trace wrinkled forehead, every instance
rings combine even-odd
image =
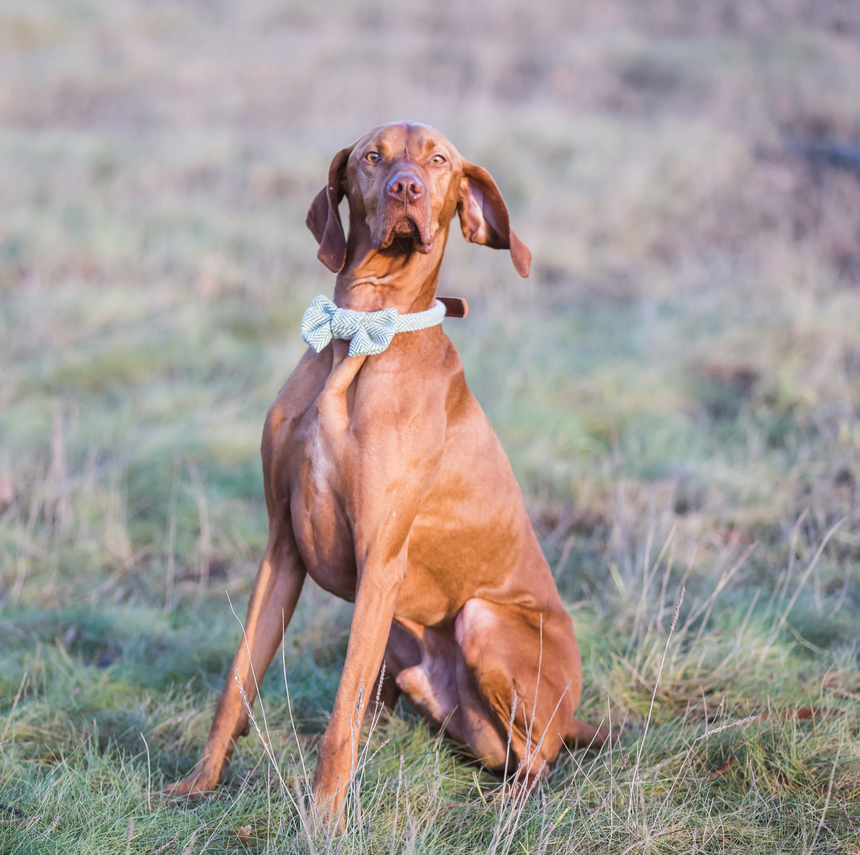
[[[435,151],[440,151],[446,154],[449,160],[459,161],[460,156],[453,144],[441,133],[430,126],[408,121],[401,121],[378,126],[359,139],[355,145],[353,152],[354,157],[361,158],[369,147],[373,147],[386,157],[414,160],[422,159]]]

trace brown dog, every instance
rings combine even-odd
[[[250,703],[288,625],[307,573],[325,590],[355,604],[346,659],[331,719],[320,745],[314,784],[315,803],[324,817],[339,817],[355,756],[354,721],[359,696],[367,699],[385,661],[384,700],[390,706],[402,692],[413,706],[492,770],[517,769],[518,780],[532,784],[565,743],[601,745],[609,735],[573,717],[581,693],[581,664],[573,627],[528,519],[512,470],[487,418],[467,387],[457,349],[438,326],[396,335],[382,354],[348,357],[349,341],[335,339],[318,354],[309,348],[268,413],[261,444],[270,537],[251,595],[245,633],[218,703],[202,759],[188,776],[168,789],[175,794],[208,792],[220,782],[238,737],[248,732],[249,715],[237,685],[237,675]],[[334,298],[339,307],[368,312],[394,306],[401,315],[433,307],[450,222],[457,213],[465,240],[510,251],[516,271],[527,277],[531,254],[510,228],[507,206],[489,173],[465,161],[446,138],[428,126],[403,121],[377,127],[333,157],[327,185],[312,203],[306,222],[320,245],[318,256],[337,276]],[[349,203],[349,235],[345,237],[337,207],[345,194]]]

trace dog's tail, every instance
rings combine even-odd
[[[587,748],[596,751],[608,743],[616,741],[619,736],[605,727],[595,727],[574,717],[572,721],[567,742],[574,748],[578,749]]]

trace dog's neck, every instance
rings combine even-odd
[[[395,240],[390,247],[380,250],[373,245],[369,230],[365,224],[352,222],[350,226],[345,266],[337,276],[334,295],[334,301],[338,307],[361,311],[374,311],[392,307],[402,314],[424,311],[434,305],[441,264],[448,236],[448,226],[439,229],[429,253],[422,253],[405,246],[405,240]]]

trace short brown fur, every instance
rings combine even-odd
[[[250,598],[245,634],[219,700],[203,756],[189,775],[167,789],[175,795],[210,792],[221,781],[238,737],[247,733],[249,717],[234,675],[238,675],[250,704],[293,614],[306,574],[328,591],[355,604],[345,664],[330,722],[320,745],[314,784],[315,802],[323,819],[339,819],[356,748],[352,735],[355,707],[363,686],[367,699],[385,661],[382,697],[390,707],[402,693],[416,709],[494,771],[520,768],[517,779],[531,786],[556,757],[563,743],[602,745],[610,734],[574,718],[582,683],[580,658],[573,628],[527,516],[513,472],[487,418],[466,385],[460,356],[440,326],[400,335],[380,355],[348,357],[348,341],[335,340],[318,354],[309,348],[271,406],[263,432],[262,453],[270,538]],[[338,306],[364,311],[393,307],[402,313],[423,311],[433,305],[450,222],[457,213],[466,240],[510,251],[517,272],[528,276],[530,252],[511,230],[507,206],[488,172],[465,161],[446,138],[428,126],[400,121],[373,129],[333,158],[327,185],[312,202],[307,224],[320,244],[319,257],[337,276],[334,298]],[[349,201],[349,233],[345,236],[337,207],[344,194]],[[508,729],[515,696],[516,710],[508,752]]]

